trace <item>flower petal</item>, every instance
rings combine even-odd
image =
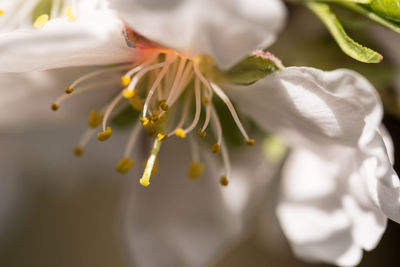
[[[293,146],[299,146],[316,147],[335,142],[341,144],[353,146],[357,145],[365,124],[365,118],[371,114],[376,114],[377,119],[382,114],[381,106],[373,86],[364,78],[355,72],[343,69],[329,72],[303,67],[290,67],[270,75],[248,87],[233,87],[227,92],[237,104],[239,109],[251,118],[266,131],[274,133],[282,137]],[[371,115],[371,120],[375,118]]]
[[[242,58],[253,49],[267,47],[273,43],[277,33],[283,26],[286,12],[283,3],[279,0],[260,1],[256,0],[225,0],[221,1],[205,0],[200,1],[190,0],[113,0],[110,5],[118,10],[126,21],[137,31],[144,36],[166,46],[191,55],[206,54],[212,56],[220,67],[225,68]]]
[[[283,173],[282,196],[277,210],[279,219],[284,232],[291,244],[293,249],[298,256],[313,261],[321,261],[335,264],[341,266],[354,266],[358,264],[362,255],[362,249],[371,250],[376,246],[381,237],[386,226],[386,216],[370,202],[367,206],[353,191],[349,176],[354,175],[358,170],[349,169],[352,165],[346,167],[340,160],[335,161],[306,150],[296,149],[289,158]],[[341,159],[349,161],[354,155],[354,151],[345,148],[324,152],[328,154],[331,152],[340,153]],[[358,176],[358,182],[363,184],[365,177]]]
[[[41,70],[71,66],[81,66],[110,64],[115,63],[134,61],[137,50],[128,48],[122,33],[124,25],[117,16],[110,10],[98,10],[85,13],[80,16],[74,21],[70,21],[66,18],[60,18],[51,20],[41,29],[22,29],[0,33],[0,49],[2,52],[0,55],[0,71],[5,72],[18,72],[36,70]]]

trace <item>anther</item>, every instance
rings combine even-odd
[[[207,134],[206,131],[201,130],[203,129],[198,129],[197,134],[198,132],[198,135],[202,138],[206,137]]]
[[[226,176],[222,176],[220,179],[220,184],[223,186],[227,186],[229,183],[229,181]]]
[[[190,179],[195,179],[199,177],[203,172],[204,168],[204,165],[202,163],[194,161],[192,161],[189,166],[188,172],[187,174]]]
[[[78,18],[72,13],[72,9],[71,7],[67,7],[64,12],[64,14],[70,21],[74,21]]]
[[[65,88],[65,93],[67,94],[71,94],[74,90],[74,88],[68,87]]]
[[[207,97],[203,97],[202,101],[204,105],[208,105],[209,103],[209,98]]]
[[[43,27],[48,21],[49,19],[49,15],[45,14],[44,14],[40,15],[40,16],[36,18],[35,22],[33,24],[34,27],[39,29]]]
[[[140,120],[143,126],[144,126],[148,125],[149,121],[149,119],[145,117],[144,118],[140,118]]]
[[[175,132],[176,136],[183,139],[184,138],[186,138],[186,134],[182,128],[178,128]]]
[[[127,99],[131,99],[132,98],[136,95],[136,91],[135,89],[131,90],[128,88],[127,88],[123,90],[123,97]]]
[[[220,145],[218,144],[214,144],[211,146],[211,150],[213,154],[218,154],[220,151]]]
[[[134,161],[128,157],[123,157],[118,163],[115,168],[116,168],[117,171],[123,174],[127,173],[131,168],[134,164]]]
[[[131,81],[131,78],[128,76],[125,75],[121,77],[121,81],[120,82],[121,86],[125,87],[128,86]]]
[[[88,123],[88,124],[91,128],[95,128],[101,123],[103,119],[103,115],[95,110],[92,110],[89,116]]]
[[[255,140],[253,139],[245,139],[245,143],[250,146],[253,146],[255,144]]]
[[[59,105],[54,103],[51,105],[51,109],[54,111],[57,111],[59,109]]]
[[[130,103],[131,105],[134,109],[139,111],[143,109],[143,103],[141,98],[136,95],[130,99]]]
[[[159,133],[157,134],[157,138],[159,141],[163,141],[168,137],[167,134]]]
[[[160,110],[167,111],[169,107],[166,103],[166,100],[160,100],[159,103],[159,107],[162,109]]]
[[[3,15],[5,13],[4,10],[0,9],[0,15]]]
[[[75,147],[73,152],[75,156],[80,157],[83,153],[83,148],[79,147],[81,146],[76,146],[78,147]]]
[[[110,127],[107,127],[106,131],[102,132],[99,132],[97,136],[97,139],[102,142],[107,140],[111,137],[112,133],[112,131]]]

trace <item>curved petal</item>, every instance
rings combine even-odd
[[[386,216],[370,202],[368,206],[358,195],[354,194],[351,182],[357,175],[358,187],[365,183],[365,177],[361,176],[358,169],[351,169],[352,165],[346,166],[344,161],[350,162],[355,156],[353,150],[343,148],[324,151],[325,155],[319,155],[307,150],[296,149],[290,156],[284,168],[281,200],[277,208],[277,212],[282,228],[294,251],[298,256],[307,260],[327,262],[342,266],[356,266],[362,258],[362,249],[371,250],[377,245],[386,227]],[[341,154],[341,160],[332,160],[333,156]],[[326,155],[332,156],[330,159],[325,158]]]
[[[110,5],[118,10],[131,27],[144,36],[163,45],[191,55],[206,54],[212,56],[220,67],[225,68],[242,58],[253,49],[266,47],[272,44],[276,37],[277,33],[283,26],[286,14],[284,4],[279,0],[260,1],[256,0],[204,0],[200,1],[192,0],[113,0]]]
[[[71,21],[66,18],[59,18],[50,20],[42,29],[20,29],[8,32],[0,33],[0,71],[5,72],[18,72],[36,70],[41,70],[73,66],[78,66],[99,65],[133,61],[137,55],[137,50],[128,48],[122,33],[124,26],[118,17],[110,10],[104,10],[88,11],[77,18],[75,21]]]
[[[290,67],[270,75],[248,87],[230,87],[228,93],[237,104],[239,109],[251,118],[266,131],[274,133],[282,137],[293,146],[306,146],[310,148],[326,144],[337,143],[352,146],[356,146],[364,128],[368,116],[370,121],[380,119],[382,108],[373,86],[364,78],[355,72],[343,69],[327,72],[311,68],[301,67]]]

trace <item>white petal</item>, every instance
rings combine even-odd
[[[97,10],[99,11],[85,13],[75,21],[70,21],[66,18],[60,18],[51,20],[41,29],[22,29],[0,33],[0,49],[2,52],[0,55],[0,71],[5,72],[17,72],[35,70],[41,70],[71,66],[83,66],[116,63],[134,61],[138,50],[128,48],[122,33],[124,25],[117,16],[110,10]]]
[[[222,188],[219,184],[219,174],[214,165],[206,165],[204,174],[194,181],[187,178],[186,173],[189,162],[188,155],[188,145],[180,141],[170,139],[163,146],[160,152],[158,174],[153,177],[150,186],[144,189],[138,182],[138,178],[130,187],[134,190],[130,193],[129,208],[129,215],[127,219],[127,239],[133,253],[132,257],[138,266],[203,266],[225,246],[230,244],[240,231],[240,216],[231,211],[224,201],[222,191],[230,188]],[[141,173],[137,172],[130,177],[140,177]]]
[[[243,57],[252,50],[261,47],[268,47],[275,39],[278,31],[282,28],[285,18],[286,11],[284,6],[280,0],[261,1],[257,0],[204,0],[200,1],[192,0],[113,0],[110,5],[118,10],[131,27],[146,37],[161,44],[187,54],[192,55],[206,54],[212,56],[220,67],[225,68]]]
[[[358,169],[357,150],[345,148],[336,148],[331,150],[326,149],[325,155],[320,155],[304,150],[295,150],[289,158],[283,173],[282,196],[277,212],[284,231],[297,255],[308,260],[328,262],[343,266],[354,266],[360,261],[362,254],[362,249],[371,250],[376,246],[381,237],[386,226],[386,217],[372,202],[366,203],[358,194],[354,194],[354,178],[356,178],[357,188],[363,187],[365,177],[359,174]],[[336,155],[340,155],[339,160]]]
[[[372,85],[364,78],[355,72],[343,69],[329,72],[303,67],[290,67],[270,75],[254,84],[248,87],[231,87],[228,93],[235,101],[242,112],[250,117],[265,130],[276,134],[284,138],[290,144],[294,146],[305,146],[312,147],[316,145],[330,144],[333,142],[353,146],[357,145],[365,124],[366,117],[373,113],[380,120],[382,109],[376,93]]]

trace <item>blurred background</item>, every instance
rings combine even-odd
[[[86,267],[90,266],[103,267],[126,267],[130,265],[120,229],[126,179],[133,179],[129,175],[123,177],[113,172],[113,162],[117,161],[119,155],[110,155],[91,153],[88,160],[65,156],[70,152],[80,133],[67,129],[52,132],[52,128],[38,132],[0,135],[0,160],[6,186],[0,189],[0,222],[2,226],[0,230],[0,266],[9,267]],[[326,70],[341,68],[349,68],[357,70],[368,78],[380,92],[385,106],[385,124],[392,136],[396,150],[396,170],[400,173],[400,125],[396,82],[397,76],[395,59],[379,40],[374,32],[385,31],[361,18],[337,9],[348,31],[354,39],[381,52],[385,58],[383,64],[369,65],[356,62],[343,54],[319,21],[307,9],[290,6],[290,14],[287,27],[278,41],[270,50],[281,59],[285,65],[310,66]],[[220,267],[259,266],[311,266],[309,264],[296,260],[284,240],[276,238],[279,227],[273,227],[270,233],[265,233],[270,241],[261,243],[251,229],[247,238],[216,260],[215,265]],[[388,227],[376,250],[366,253],[360,266],[398,266],[398,240],[400,240],[400,225],[389,221]],[[106,143],[99,151],[122,151],[124,143],[121,148],[107,147]],[[109,164],[107,171],[98,172],[99,167]],[[51,149],[42,150],[43,144],[48,144]],[[275,224],[276,218],[271,214],[271,224]]]

